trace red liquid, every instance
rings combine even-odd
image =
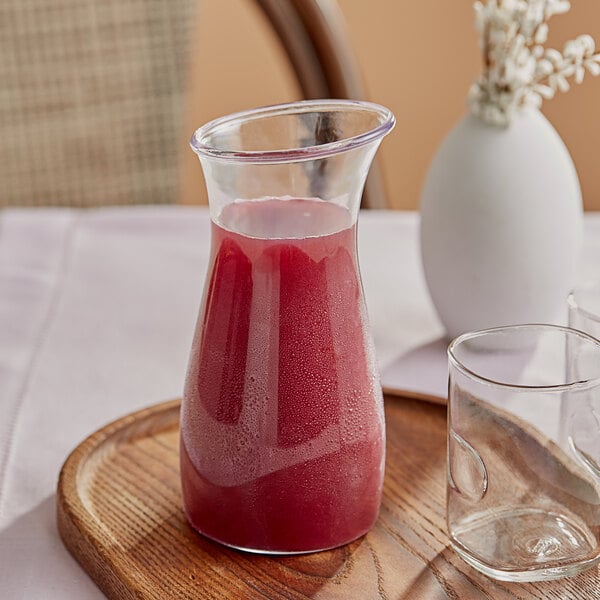
[[[191,525],[208,537],[238,548],[271,552],[304,552],[334,547],[353,540],[368,531],[377,519],[382,487],[384,459],[384,430],[382,400],[374,367],[373,352],[365,330],[365,309],[356,261],[355,229],[345,208],[317,200],[274,199],[230,204],[212,227],[212,263],[191,354],[182,409],[181,467],[184,508]]]

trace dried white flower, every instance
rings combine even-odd
[[[469,91],[469,105],[472,112],[485,121],[500,126],[507,126],[515,109],[525,106],[541,106],[543,100],[552,98],[557,91],[565,92],[570,89],[569,78],[578,84],[583,81],[586,71],[594,76],[600,75],[600,53],[595,55],[595,42],[590,35],[582,35],[566,43],[562,53],[555,49],[542,47],[548,36],[548,21],[552,16],[567,13],[570,9],[570,2],[566,0],[479,0],[474,3],[476,29],[479,33],[484,62],[484,72]]]

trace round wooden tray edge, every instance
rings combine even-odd
[[[127,578],[116,578],[110,573],[98,568],[111,540],[101,540],[93,536],[88,528],[84,515],[91,515],[79,493],[77,482],[90,456],[92,451],[112,438],[117,437],[125,429],[138,420],[144,422],[154,417],[168,415],[178,418],[181,399],[174,399],[149,406],[128,414],[108,423],[87,437],[72,450],[63,464],[59,474],[56,493],[56,522],[59,535],[70,554],[75,558],[103,592],[110,598],[127,599],[135,599],[136,595],[121,582]],[[127,575],[127,565],[122,564],[123,575]],[[175,411],[178,417],[171,415]]]
[[[64,496],[65,491],[76,492],[77,477],[89,456],[89,448],[96,448],[101,444],[116,436],[131,424],[137,421],[146,421],[150,418],[174,411],[179,412],[181,399],[174,399],[161,402],[127,414],[108,423],[88,436],[74,448],[67,457],[60,470],[57,487],[57,494]],[[78,497],[75,493],[73,497]]]
[[[416,400],[432,404],[443,406],[447,406],[447,398],[431,394],[386,386],[382,386],[384,397],[388,398],[401,399]]]

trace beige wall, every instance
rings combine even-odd
[[[464,112],[466,92],[480,70],[480,57],[473,22],[472,1],[466,0],[339,0],[367,87],[369,99],[389,106],[397,116],[397,128],[383,143],[380,154],[390,202],[394,208],[418,208],[420,190],[427,167],[437,147],[449,129]],[[209,119],[235,110],[299,98],[300,94],[290,69],[264,19],[250,0],[202,0],[192,67],[192,98],[184,138],[197,126]],[[588,78],[583,84],[545,104],[544,111],[569,147],[580,176],[586,209],[600,209],[600,177],[596,175],[597,149],[600,145],[600,78]],[[571,12],[565,16],[555,17],[551,23],[551,43],[560,48],[566,40],[581,33],[589,33],[600,43],[600,2],[596,0],[573,0]],[[184,171],[182,197],[185,202],[205,202],[200,168],[190,151],[182,146]]]

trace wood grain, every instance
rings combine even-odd
[[[445,528],[446,408],[412,399],[385,398],[388,440],[385,488],[380,518],[370,533],[352,544],[332,551],[293,557],[272,557],[252,555],[228,549],[197,535],[188,525],[181,510],[178,457],[178,401],[169,402],[129,415],[103,428],[82,443],[65,462],[58,482],[57,515],[59,530],[65,545],[108,597],[116,599],[162,599],[181,598],[224,599],[399,599],[422,600],[487,598],[491,599],[588,600],[600,597],[600,581],[597,568],[568,580],[535,584],[510,584],[492,581],[469,567],[449,548]]]

